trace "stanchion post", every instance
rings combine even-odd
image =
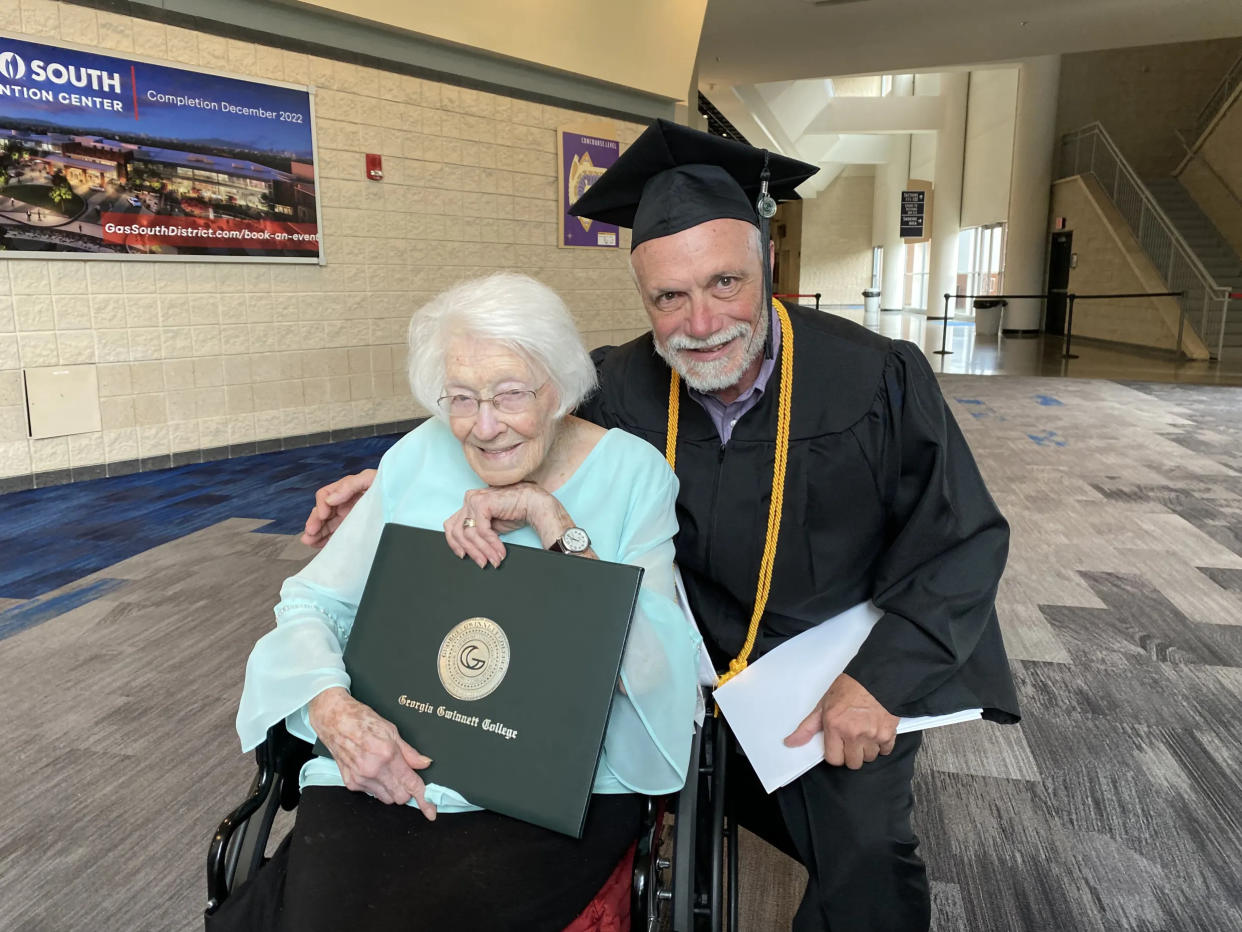
[[[1073,310],[1076,299],[1076,295],[1072,293],[1067,295],[1068,307],[1063,358],[1070,359],[1080,358],[1070,352],[1072,336]]]
[[[942,344],[941,349],[933,352],[938,355],[948,355],[953,353],[946,349],[947,333],[947,329],[949,318],[948,310],[950,295],[949,293],[944,293],[944,313],[941,319],[942,323]]]
[[[816,310],[819,310],[820,308],[821,293],[815,293],[814,297],[816,301]]]

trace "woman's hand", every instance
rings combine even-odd
[[[548,547],[574,524],[568,513],[554,496],[535,483],[521,482],[516,484],[467,491],[463,507],[448,518],[443,524],[449,546],[457,556],[470,558],[482,568],[488,564],[498,566],[507,553],[499,535],[529,525],[538,533],[543,547]]]
[[[368,793],[384,803],[403,805],[413,798],[426,818],[433,821],[436,817],[436,807],[425,799],[425,783],[415,771],[426,768],[432,761],[402,740],[395,726],[366,705],[356,700],[342,687],[332,687],[314,697],[309,704],[309,717],[312,728],[330,751],[338,765],[347,789]]]

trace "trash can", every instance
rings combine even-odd
[[[880,308],[881,291],[873,289],[865,289],[862,293],[864,300],[864,319],[867,321],[878,321],[878,316]]]
[[[1001,327],[1001,319],[1003,310],[1007,305],[1007,301],[1002,299],[988,298],[976,298],[973,303],[975,315],[975,331],[976,337],[998,337]]]

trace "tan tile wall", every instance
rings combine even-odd
[[[403,376],[408,316],[425,300],[455,281],[501,269],[525,270],[559,291],[569,304],[589,346],[624,341],[646,330],[646,320],[626,267],[628,235],[617,250],[557,249],[555,127],[581,116],[571,111],[45,0],[0,1],[0,31],[70,42],[239,75],[314,85],[325,265],[0,259],[0,478],[404,419],[418,414]],[[27,439],[21,367],[97,362],[103,430],[99,433],[34,441]],[[364,180],[366,152],[384,156],[384,181]],[[618,125],[623,146],[642,129],[635,124]]]
[[[798,291],[806,293],[821,292],[821,304],[862,304],[862,290],[870,285],[871,266],[874,176],[841,175],[814,198],[804,201],[802,215],[802,253]]]

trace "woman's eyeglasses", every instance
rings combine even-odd
[[[496,411],[508,414],[518,414],[530,408],[542,386],[533,390],[511,390],[498,393],[489,398],[479,398],[464,394],[452,394],[441,397],[437,401],[438,406],[451,417],[468,417],[476,415],[481,404],[490,402]]]

